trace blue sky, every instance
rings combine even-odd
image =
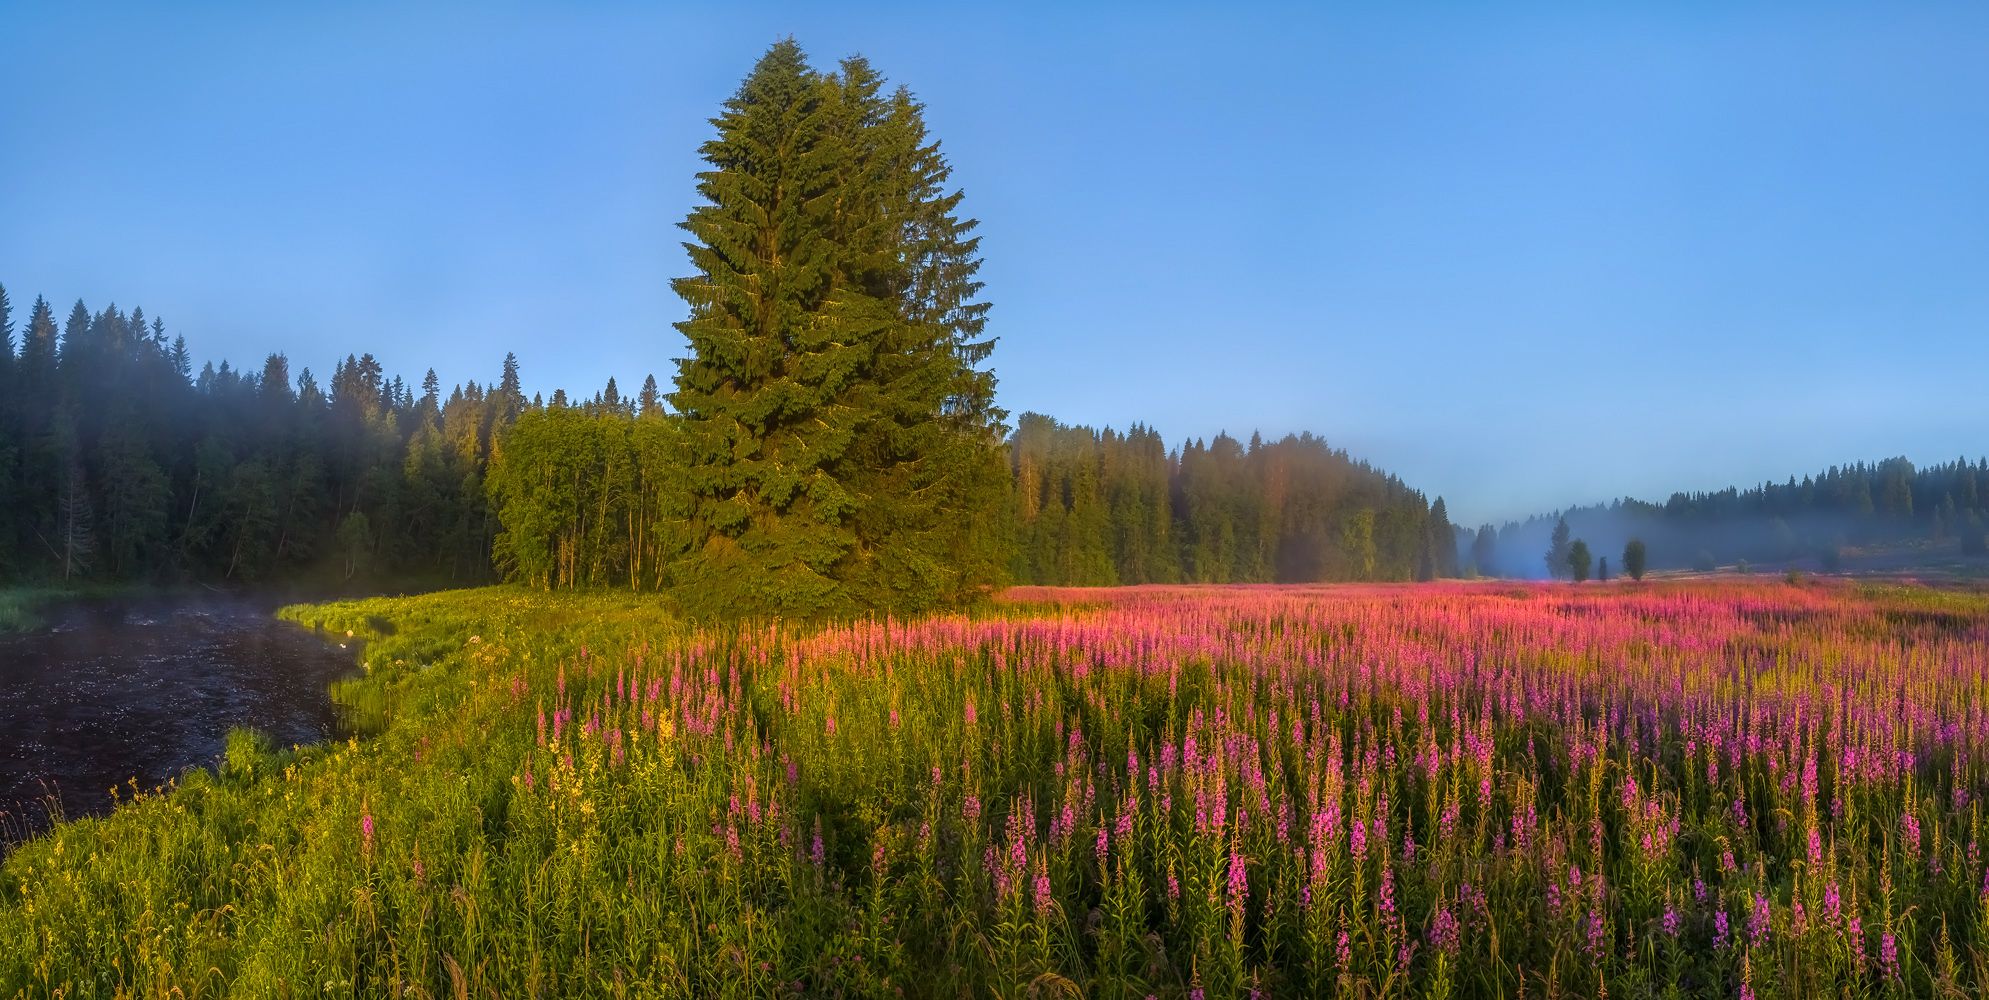
[[[921,96],[982,227],[1003,404],[1076,422],[1156,425],[1168,438],[1313,430],[1447,501],[1467,523],[1596,499],[1777,479],[1839,461],[1899,454],[1930,462],[1989,449],[1989,5],[1668,5],[1268,7],[1241,13],[1168,5],[705,5],[474,6],[4,6],[0,22],[0,277],[21,311],[33,297],[144,306],[205,356],[254,365],[271,350],[324,374],[345,351],[371,351],[411,381],[432,365],[447,383],[493,377],[507,349],[520,355],[528,388],[595,390],[612,374],[630,388],[683,352],[669,279],[686,272],[679,234],[709,117],[768,43],[791,32],[822,66],[857,51]]]

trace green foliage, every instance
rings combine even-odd
[[[163,321],[112,307],[93,313],[79,301],[59,330],[47,301],[37,298],[16,352],[10,313],[0,293],[0,414],[0,579],[63,582],[266,584],[287,581],[374,583],[386,579],[428,583],[489,580],[489,516],[484,507],[481,474],[492,437],[508,425],[512,400],[468,384],[443,403],[431,372],[420,400],[369,356],[347,357],[335,370],[327,396],[308,370],[293,376],[283,355],[271,355],[257,372],[210,364],[194,375],[183,339],[168,340]],[[341,528],[356,515],[368,530],[341,536]]]
[[[486,484],[502,528],[495,541],[495,559],[508,577],[543,589],[615,586],[650,592],[665,586],[664,568],[681,550],[681,474],[676,464],[678,424],[650,408],[639,416],[623,406],[607,404],[605,392],[602,406],[588,409],[556,408],[529,410],[520,416],[493,458]]]
[[[871,608],[906,611],[965,600],[994,584],[1002,559],[982,541],[1001,508],[1000,412],[993,404],[993,375],[976,368],[987,352],[971,222],[956,218],[959,196],[944,191],[949,168],[925,133],[922,108],[903,91],[884,97],[882,80],[861,60],[847,60],[837,75],[818,74],[791,40],[771,47],[714,121],[718,134],[700,150],[710,168],[699,176],[700,204],[683,224],[696,274],[673,283],[692,314],[678,326],[691,344],[669,400],[680,416],[688,546],[669,569],[688,608],[699,615],[840,615]]]
[[[1577,583],[1586,582],[1590,575],[1592,564],[1592,555],[1585,541],[1577,539],[1570,546],[1567,557],[1567,567],[1570,578]]]
[[[1474,536],[1472,544],[1472,574],[1479,576],[1498,576],[1499,572],[1496,562],[1497,544],[1497,533],[1489,523],[1481,526]]]
[[[1393,477],[1356,462],[1309,433],[1269,442],[1253,437],[1247,446],[1228,435],[1187,443],[1171,455],[1156,430],[1137,424],[1127,433],[1064,425],[1042,414],[1024,413],[1009,444],[1013,490],[1014,578],[1021,582],[1060,585],[1319,581],[1368,579],[1403,580],[1457,575],[1456,544],[1440,498],[1434,505]]]
[[[1632,538],[1626,544],[1622,554],[1622,564],[1625,572],[1635,581],[1641,581],[1644,577],[1647,566],[1648,553],[1646,545],[1641,539]]]
[[[1989,554],[1989,527],[1985,527],[1982,516],[1971,510],[1961,520],[1960,538],[1962,552],[1966,555],[1977,556]]]
[[[1567,573],[1571,565],[1570,529],[1565,517],[1558,519],[1552,534],[1549,547],[1545,555],[1545,559],[1550,577],[1559,578]]]

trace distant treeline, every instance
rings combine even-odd
[[[259,372],[207,365],[194,372],[183,338],[167,339],[163,322],[111,306],[93,313],[78,301],[59,328],[47,301],[37,298],[18,339],[4,288],[0,291],[0,579],[250,583],[392,579],[423,584],[466,583],[490,579],[490,540],[495,532],[482,481],[493,441],[526,405],[510,360],[497,387],[464,384],[443,398],[432,370],[418,389],[386,377],[370,354],[340,362],[325,386],[307,369],[293,376],[283,355],[271,355]]]
[[[1564,517],[1574,538],[1584,539],[1597,554],[1615,554],[1633,537],[1645,541],[1652,569],[1709,568],[1747,562],[1762,564],[1804,563],[1832,569],[1846,547],[1918,548],[1980,557],[1989,547],[1989,459],[1965,459],[1918,468],[1904,457],[1834,467],[1802,479],[1706,493],[1675,493],[1663,504],[1626,499],[1609,504],[1577,507],[1493,528],[1490,524],[1459,540],[1462,564],[1486,575],[1541,577],[1548,575],[1546,554],[1556,522]]]
[[[685,544],[683,491],[672,436],[682,432],[651,378],[631,397],[613,382],[589,399],[527,398],[510,355],[494,384],[464,383],[443,394],[434,371],[412,387],[365,354],[340,361],[326,384],[274,354],[257,371],[191,362],[185,342],[139,310],[74,306],[62,323],[41,298],[18,327],[0,292],[0,580],[455,585],[506,577],[542,587],[615,586],[652,590],[668,586],[667,565]],[[1457,567],[1444,507],[1311,435],[1244,444],[1226,435],[1169,450],[1151,428],[1096,431],[1025,413],[1009,442],[1012,481],[1004,517],[978,534],[1000,550],[1014,582],[1075,584],[1393,579],[1454,575]]]
[[[1253,436],[1247,446],[1225,434],[1169,452],[1157,431],[1136,424],[1125,434],[1062,425],[1039,414],[1023,414],[1009,445],[1014,481],[1011,572],[1016,581],[1063,586],[1187,582],[1303,582],[1337,580],[1406,580],[1458,575],[1451,528],[1442,497],[1431,502],[1396,478],[1350,458],[1309,433],[1268,443]]]
[[[1156,432],[1137,425],[1127,434],[1066,426],[1034,413],[1022,415],[1009,443],[1011,477],[1003,517],[980,526],[978,542],[1005,554],[1011,582],[1091,585],[1163,582],[1241,582],[1424,579],[1457,574],[1451,530],[1443,506],[1309,435],[1244,446],[1226,435],[1168,452]],[[655,404],[652,385],[635,401],[618,398],[613,389],[588,401],[529,408],[497,443],[488,486],[501,527],[494,549],[505,575],[542,587],[623,586],[646,590],[670,586],[668,566],[695,534],[685,526],[675,437],[683,432],[677,420]]]

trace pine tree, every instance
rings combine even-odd
[[[864,608],[911,609],[959,598],[992,578],[1002,556],[981,546],[1000,516],[1000,412],[992,404],[992,376],[974,367],[986,352],[969,224],[952,217],[958,194],[939,194],[947,171],[909,95],[882,98],[882,80],[861,60],[846,61],[837,77],[817,74],[791,39],[772,46],[714,122],[719,134],[700,151],[711,168],[698,176],[703,203],[684,222],[696,275],[673,283],[692,313],[679,327],[691,344],[691,356],[680,360],[670,403],[681,416],[690,547],[672,568],[682,601],[694,614],[844,614]]]
[[[1558,519],[1552,534],[1550,546],[1545,555],[1545,560],[1550,577],[1559,578],[1570,569],[1570,530],[1565,517]]]
[[[175,336],[169,357],[170,366],[182,382],[190,382],[192,373],[191,360],[183,336]]]
[[[642,416],[661,416],[661,395],[655,378],[652,373],[646,377],[639,394],[637,401],[637,413]]]
[[[1591,553],[1585,541],[1577,539],[1569,547],[1566,566],[1573,581],[1577,583],[1585,582],[1588,578],[1592,567]]]
[[[883,82],[864,60],[852,58],[830,82],[836,96],[834,122],[843,168],[835,221],[841,250],[836,279],[891,309],[862,380],[870,413],[848,451],[829,470],[859,499],[852,518],[857,548],[841,570],[860,606],[912,610],[963,600],[996,580],[1005,557],[996,541],[1006,484],[1000,447],[1005,414],[994,403],[994,375],[980,367],[995,345],[984,333],[988,303],[979,300],[977,222],[957,216],[962,192],[946,190],[952,169],[926,131],[922,106],[902,87],[883,99]]]
[[[840,153],[831,137],[832,94],[790,39],[771,47],[715,121],[719,133],[700,150],[712,169],[700,174],[699,192],[706,200],[682,224],[694,239],[686,245],[698,273],[672,285],[690,306],[691,317],[678,324],[693,353],[679,362],[671,404],[683,417],[693,547],[675,568],[682,604],[695,613],[816,613],[854,610],[854,598],[834,573],[857,543],[847,520],[857,500],[826,468],[847,451],[860,422],[857,381],[889,315],[888,304],[832,280],[841,249],[831,242]]]
[[[1622,568],[1634,581],[1641,581],[1645,573],[1647,562],[1647,548],[1643,540],[1633,538],[1627,542],[1622,555]]]
[[[1457,544],[1455,534],[1448,517],[1445,500],[1440,496],[1431,504],[1424,543],[1428,550],[1426,579],[1456,577],[1457,573]]]
[[[498,407],[496,418],[497,427],[509,427],[524,409],[524,402],[517,358],[513,352],[507,352],[502,365],[500,382],[495,397]]]
[[[17,494],[20,435],[13,375],[15,364],[14,326],[11,313],[11,305],[4,287],[0,285],[0,578],[11,577],[15,570],[15,549],[21,528],[20,519],[25,512]]]
[[[7,295],[4,285],[0,285],[0,400],[9,400],[8,390],[10,385],[12,370],[15,361],[14,328],[10,301]]]
[[[1497,548],[1497,533],[1491,524],[1483,524],[1478,530],[1473,540],[1472,547],[1473,572],[1479,576],[1497,576],[1496,556]]]

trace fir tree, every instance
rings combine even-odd
[[[1559,518],[1551,536],[1550,546],[1545,555],[1546,566],[1551,577],[1559,578],[1570,569],[1570,529],[1565,518]]]
[[[637,400],[637,413],[642,416],[661,416],[661,395],[654,374],[646,376]]]
[[[689,548],[673,567],[682,601],[694,614],[843,614],[870,607],[913,609],[957,598],[992,577],[1001,555],[976,548],[1000,512],[999,413],[992,405],[991,376],[972,367],[983,354],[968,227],[951,217],[958,196],[933,194],[946,172],[909,96],[880,97],[882,82],[861,60],[847,61],[837,77],[820,76],[790,39],[770,48],[715,120],[718,134],[700,151],[711,168],[699,175],[700,204],[683,224],[696,274],[673,283],[692,313],[680,326],[692,353],[679,362],[671,404],[681,416]]]
[[[1497,533],[1491,524],[1483,524],[1477,531],[1472,543],[1472,568],[1475,575],[1482,576],[1498,576],[1496,563]]]

